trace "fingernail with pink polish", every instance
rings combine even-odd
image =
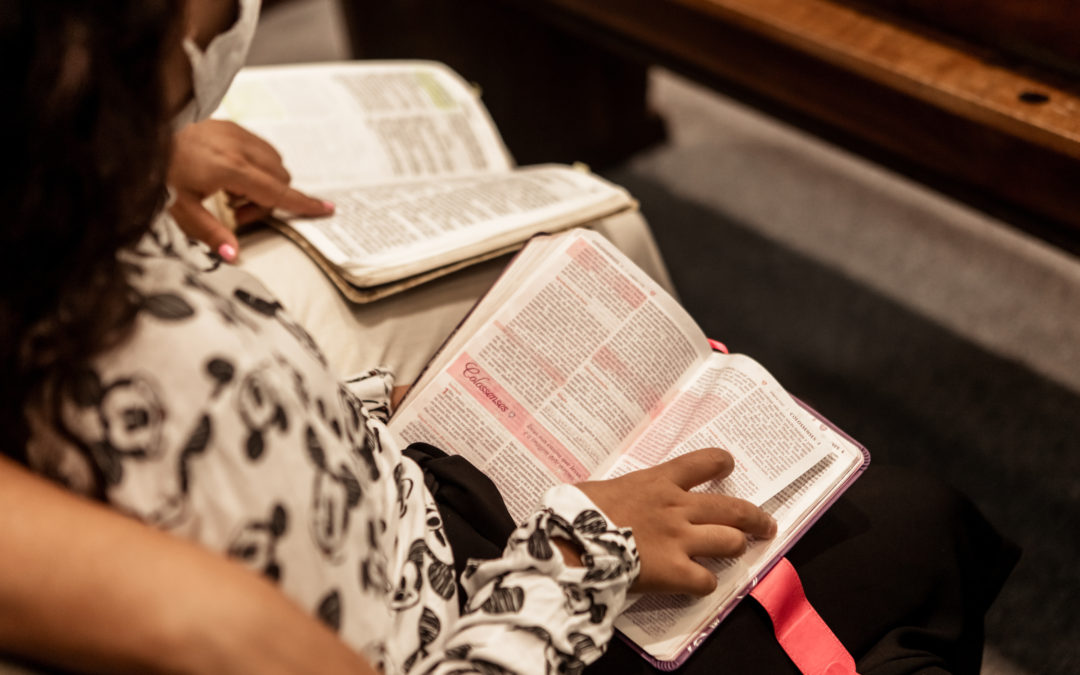
[[[235,247],[228,243],[222,243],[218,249],[218,255],[226,261],[231,263],[235,261],[237,256],[237,251]]]
[[[323,201],[322,204],[325,212],[329,214],[334,212],[336,208],[335,203],[328,201]]]

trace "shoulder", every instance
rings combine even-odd
[[[328,369],[316,345],[261,285],[249,275],[224,265],[185,239],[174,225],[158,222],[135,248],[122,254],[139,311],[121,342],[56,384],[58,407],[55,423],[59,437],[88,457],[100,489],[111,501],[158,525],[172,525],[192,479],[192,467],[208,454],[221,454],[210,463],[226,468],[233,457],[257,461],[273,444],[295,443],[296,430],[310,425],[319,430],[339,405],[342,387]],[[39,469],[60,477],[78,465],[68,452],[38,452]],[[86,487],[86,476],[64,482]]]

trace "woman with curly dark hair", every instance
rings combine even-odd
[[[185,23],[184,0],[135,0],[100,3],[47,0],[3,0],[0,4],[0,78],[10,95],[0,111],[0,145],[6,153],[0,196],[6,208],[0,242],[0,452],[25,465],[29,432],[24,409],[33,404],[49,415],[57,415],[49,387],[79,370],[90,356],[124,344],[140,306],[115,252],[138,243],[168,200],[165,181],[173,130],[169,122],[192,91],[181,46]],[[3,563],[0,578],[0,651],[81,670],[120,672],[236,672],[248,667],[265,672],[301,672],[310,666],[312,653],[320,654],[328,672],[364,672],[367,667],[332,634],[285,599],[275,588],[227,561],[43,482],[0,457],[0,532]],[[229,3],[193,3],[185,16],[203,45],[236,13]],[[101,563],[124,559],[123,571]],[[290,634],[288,643],[267,636]]]
[[[766,513],[744,501],[689,490],[733,469],[728,453],[708,448],[621,478],[552,489],[535,512],[515,529],[492,486],[477,474],[470,480],[497,508],[468,526],[491,538],[465,576],[460,524],[445,523],[420,449],[401,449],[385,429],[393,376],[379,368],[342,382],[330,373],[319,347],[260,283],[221,260],[229,255],[192,242],[165,211],[173,126],[209,115],[241,61],[258,2],[135,0],[100,3],[54,0],[3,1],[0,12],[0,67],[15,96],[0,120],[9,169],[0,189],[11,211],[0,229],[0,355],[4,369],[0,447],[15,460],[67,488],[59,492],[7,460],[0,460],[0,649],[87,670],[195,672],[372,672],[372,665],[385,672],[578,672],[602,655],[629,590],[708,593],[716,580],[694,557],[736,557],[750,536],[771,537],[776,525]],[[963,501],[923,485],[920,504],[902,509],[905,528],[883,530],[891,547],[921,555],[895,533],[927,542],[934,556],[955,552],[957,565],[941,574],[903,577],[907,596],[918,599],[929,593],[964,620],[904,635],[905,645],[950,644],[947,657],[925,649],[925,663],[940,659],[963,671],[978,662],[981,615],[1010,565],[1007,547]],[[751,663],[775,673],[793,668],[768,638],[743,646],[749,608],[733,616],[695,663],[708,667]],[[890,636],[892,613],[863,603],[873,611],[842,613],[860,627],[854,635]],[[846,553],[847,567],[818,554],[825,539],[805,548],[809,568],[845,582],[859,546]],[[280,195],[259,202],[274,206],[282,195],[316,214],[327,207],[289,190],[283,177]],[[614,650],[607,673],[647,668],[625,650]],[[957,582],[973,555],[992,571]],[[186,196],[228,186],[204,180]],[[961,548],[952,528],[960,521],[968,544]],[[889,570],[903,569],[910,559],[897,553]],[[246,183],[256,201],[267,183]],[[875,645],[859,637],[860,655]]]
[[[178,117],[203,118],[212,110],[243,56],[234,49],[253,28],[256,3],[171,2],[159,0],[109,6],[72,2],[18,3],[5,13],[5,57],[18,96],[4,127],[18,172],[4,187],[16,215],[4,226],[3,360],[12,376],[4,383],[6,445],[28,466],[77,492],[239,560],[275,582],[292,600],[339,633],[340,638],[388,671],[452,669],[482,660],[527,672],[594,660],[611,636],[611,622],[638,572],[639,558],[628,531],[606,522],[583,492],[568,486],[552,492],[501,557],[477,567],[467,583],[474,597],[489,595],[512,581],[516,600],[496,613],[460,616],[451,549],[420,470],[384,431],[392,376],[377,369],[343,384],[329,374],[319,348],[260,284],[191,242],[163,212],[170,132]],[[711,556],[737,554],[747,533],[766,536],[775,525],[759,508],[722,498],[693,495],[675,485],[701,482],[731,467],[725,452],[703,451],[655,471],[672,473],[662,484],[711,513],[691,542],[638,539],[645,563],[639,586],[707,592],[712,576],[689,558],[686,545]],[[231,28],[201,48],[185,36],[214,19]],[[577,564],[579,550],[589,570],[532,555],[539,537]],[[613,610],[579,614],[560,600],[569,591]],[[588,529],[573,525],[584,510],[593,510]]]
[[[131,3],[132,10],[106,15],[86,4],[80,12],[75,3],[5,1],[0,26],[0,68],[10,95],[0,114],[6,168],[0,191],[7,215],[0,236],[0,277],[5,291],[0,301],[0,356],[6,376],[2,381],[3,446],[22,456],[27,434],[21,404],[49,378],[73,369],[75,363],[120,341],[137,311],[114,251],[137,242],[163,204],[170,131],[161,121],[166,114],[160,63],[181,28],[176,18],[177,0]]]

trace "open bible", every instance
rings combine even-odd
[[[420,61],[376,61],[247,68],[240,72],[215,117],[233,120],[269,141],[280,152],[297,188],[335,202],[335,215],[319,219],[299,219],[280,213],[273,223],[312,256],[346,297],[356,302],[371,301],[472,264],[515,250],[533,234],[560,230],[637,207],[627,192],[579,167],[553,165],[516,168],[476,90],[443,64]]]
[[[753,542],[739,558],[701,560],[718,578],[717,590],[705,598],[653,595],[639,597],[617,621],[616,628],[649,659],[665,670],[680,664],[870,462],[867,450],[787,393],[763,367],[747,356],[719,352],[677,302],[599,234],[578,228],[556,235],[533,238],[430,362],[390,421],[390,432],[403,443],[426,442],[466,457],[495,481],[516,521],[528,515],[545,489],[556,484],[614,477],[706,446],[730,450],[737,466],[729,477],[695,488],[735,495],[763,507],[778,520],[778,533],[773,540]]]

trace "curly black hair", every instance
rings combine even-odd
[[[86,359],[121,340],[136,311],[131,294],[115,252],[137,241],[164,205],[166,168],[171,138],[163,81],[164,56],[179,42],[183,0],[114,0],[108,3],[79,0],[0,0],[0,77],[10,97],[0,108],[0,146],[3,150],[0,199],[4,212],[0,227],[0,425],[0,452],[25,462],[26,426],[23,410],[47,381],[75,371]]]

